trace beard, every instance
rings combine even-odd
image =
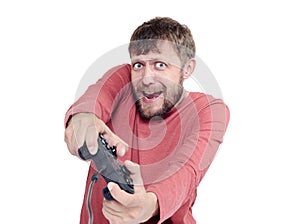
[[[182,83],[175,85],[173,91],[172,89],[172,93],[167,94],[166,90],[162,91],[162,94],[164,94],[164,98],[163,103],[161,107],[155,110],[152,110],[153,105],[147,105],[145,109],[142,102],[142,97],[137,95],[136,91],[133,91],[133,93],[137,110],[142,118],[146,120],[150,120],[151,118],[158,117],[165,117],[167,114],[176,104],[181,98],[184,90]],[[141,88],[137,90],[141,91]]]

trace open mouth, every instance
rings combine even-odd
[[[143,98],[144,102],[151,103],[155,101],[162,95],[162,91],[158,91],[160,92],[143,92],[143,96],[144,96]]]

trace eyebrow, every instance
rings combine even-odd
[[[171,61],[167,59],[169,58],[163,57],[165,58],[161,57],[155,57],[144,59],[146,58],[139,57],[141,58],[137,57],[134,57],[131,59],[131,63],[141,62],[152,61],[162,61],[167,62]]]
[[[148,61],[152,61],[152,59],[147,59],[139,58],[135,58],[131,60],[131,63],[144,62]]]

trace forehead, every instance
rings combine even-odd
[[[139,61],[159,60],[178,66],[180,66],[181,62],[179,57],[176,51],[175,50],[175,46],[172,42],[166,41],[157,41],[156,45],[149,51],[145,53],[137,54],[136,52],[132,52],[131,56],[131,60],[133,63]]]

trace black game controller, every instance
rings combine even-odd
[[[110,147],[102,135],[99,135],[98,140],[98,152],[94,155],[90,154],[87,147],[86,143],[84,142],[83,146],[79,148],[78,152],[80,157],[84,160],[92,159],[94,162],[99,173],[100,173],[107,183],[109,182],[113,182],[119,185],[120,188],[125,191],[132,194],[134,193],[133,181],[130,177],[130,172],[125,166],[120,164],[117,159],[116,151],[116,147]],[[107,187],[103,189],[103,196],[108,200],[114,200]]]

